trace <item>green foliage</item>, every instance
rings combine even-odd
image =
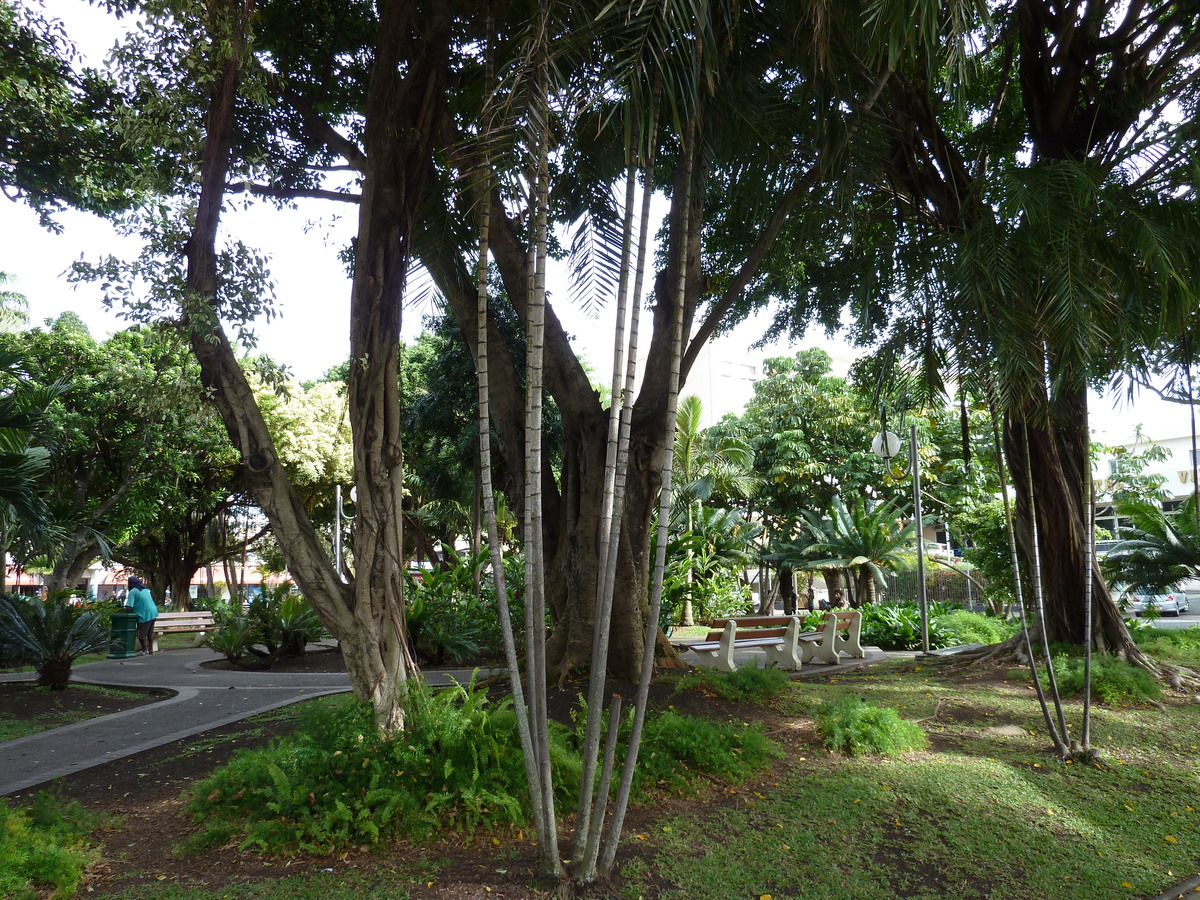
[[[304,653],[306,644],[319,638],[325,632],[320,618],[304,597],[296,591],[290,583],[285,582],[267,590],[250,601],[243,616],[236,604],[212,603],[217,630],[206,638],[205,644],[224,655],[231,662],[238,665],[270,666],[280,656],[298,656]]]
[[[900,511],[898,502],[875,503],[860,499],[849,510],[840,495],[835,495],[826,513],[804,512],[804,527],[807,534],[799,540],[782,545],[774,556],[782,564],[797,571],[809,569],[848,569],[855,573],[857,594],[863,602],[873,604],[877,589],[884,586],[884,570],[903,570],[911,567],[914,553],[916,522],[900,525]]]
[[[1118,505],[1118,513],[1129,520],[1129,526],[1122,531],[1123,539],[1113,547],[1101,563],[1109,581],[1122,583],[1139,590],[1157,591],[1175,589],[1181,581],[1200,574],[1200,537],[1197,532],[1196,497],[1190,494],[1174,511],[1164,512],[1156,500],[1134,498]]]
[[[1119,706],[1144,703],[1161,698],[1162,688],[1150,673],[1143,669],[1111,656],[1094,654],[1091,661],[1091,686],[1093,696],[1106,706]],[[1084,659],[1059,652],[1053,656],[1052,663],[1059,689],[1065,695],[1081,695],[1084,690]]]
[[[939,629],[944,629],[950,640],[949,646],[962,644],[977,643],[986,645],[998,643],[1014,635],[1019,628],[1016,624],[996,617],[965,610],[952,610],[936,616]]]
[[[448,550],[446,568],[422,571],[419,576],[410,574],[406,586],[409,632],[416,651],[435,666],[447,661],[460,662],[476,658],[495,658],[502,653],[499,613],[495,592],[495,582],[490,571],[490,551],[485,548],[473,558],[468,553],[459,556]],[[509,607],[514,622],[522,622],[524,614],[523,595],[519,589],[523,581],[522,560],[519,555],[509,555],[504,561]],[[476,576],[481,584],[477,595],[475,587]],[[520,642],[524,630],[518,627],[517,635]]]
[[[888,650],[921,650],[921,623],[919,606],[912,603],[862,607],[862,619],[861,642]],[[939,604],[931,603],[929,607],[929,637],[930,649],[944,648],[959,642],[952,631],[943,624],[942,615],[949,610]]]
[[[763,702],[778,697],[790,682],[788,674],[780,669],[772,667],[743,666],[731,672],[723,672],[715,670],[700,670],[688,675],[680,684],[681,689],[704,689],[730,702]]]
[[[1200,627],[1167,630],[1156,628],[1148,622],[1149,627],[1140,628],[1131,632],[1138,646],[1145,652],[1161,660],[1194,668],[1200,668]]]
[[[708,719],[681,714],[669,709],[646,717],[633,784],[634,793],[642,796],[655,789],[682,790],[699,778],[715,778],[723,782],[739,782],[765,767],[769,761],[783,755],[777,745],[767,738],[760,727],[732,722],[715,722]]]
[[[44,227],[56,228],[51,215],[69,205],[103,214],[128,207],[133,201],[135,180],[142,176],[135,142],[114,128],[117,114],[125,105],[113,82],[93,69],[77,70],[71,65],[75,52],[56,21],[42,17],[32,4],[5,4],[0,7],[0,44],[6,48],[0,64],[0,185],[8,197],[20,197],[37,211]]]
[[[107,621],[103,613],[86,605],[72,603],[73,595],[69,592],[57,592],[49,595],[45,601],[35,597],[0,596],[0,632],[5,643],[13,644],[34,661],[39,673],[38,683],[60,691],[68,686],[74,661],[84,655],[108,648],[110,639]]]
[[[338,708],[322,706],[310,711],[293,738],[276,741],[266,748],[241,752],[227,765],[196,786],[188,810],[212,828],[238,827],[243,847],[272,852],[320,852],[398,837],[425,838],[442,829],[466,832],[509,824],[524,824],[528,813],[515,716],[508,704],[490,705],[484,692],[468,685],[429,694],[419,687],[411,696],[411,728],[389,740],[378,733],[367,705],[352,702]],[[578,781],[579,762],[567,745],[565,730],[554,728],[550,737],[559,803],[568,808]]]
[[[73,897],[87,865],[98,856],[86,846],[86,838],[99,825],[99,817],[89,812],[79,803],[41,792],[34,797],[32,806],[25,808],[12,807],[7,800],[0,799],[0,887],[0,896],[17,900],[36,900],[52,889],[54,897]]]
[[[844,697],[831,701],[826,701],[819,707],[814,717],[818,731],[829,749],[854,756],[873,755],[896,757],[928,746],[928,739],[919,724],[901,718],[895,709],[871,705],[856,697]]]
[[[257,640],[257,629],[250,619],[244,616],[230,616],[218,621],[216,630],[208,634],[205,638],[204,645],[225,656],[228,661],[236,665],[245,665],[251,661],[250,651]]]

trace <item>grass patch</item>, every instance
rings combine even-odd
[[[976,643],[984,645],[996,644],[1014,635],[1019,629],[1016,623],[995,617],[965,610],[954,610],[938,617],[940,624],[949,633],[952,644],[967,644]]]
[[[1200,705],[1168,701],[1164,709],[1102,707],[1094,709],[1093,744],[1103,753],[1099,765],[1064,764],[1051,754],[1027,672],[1008,680],[994,670],[986,679],[942,665],[900,663],[875,665],[826,679],[796,683],[777,703],[780,711],[803,717],[848,700],[892,709],[911,719],[927,719],[935,750],[897,758],[831,755],[811,742],[793,745],[791,757],[799,763],[775,784],[744,793],[735,809],[705,810],[661,820],[647,834],[643,864],[625,870],[624,897],[676,898],[773,896],[774,900],[850,900],[880,892],[927,900],[944,897],[1034,900],[1050,897],[1114,900],[1155,895],[1196,870],[1195,846],[1200,845]],[[1027,736],[1001,737],[985,730],[991,724],[1020,724]],[[1068,702],[1068,716],[1078,729],[1080,704]]]
[[[705,690],[728,701],[741,702],[762,702],[779,697],[791,680],[786,672],[774,667],[760,669],[756,666],[744,666],[732,672],[723,672],[715,670],[697,670],[680,681],[680,689]]]
[[[715,778],[734,784],[742,782],[783,753],[776,744],[768,739],[759,727],[746,724],[722,723],[665,710],[646,719],[633,785],[635,793],[642,798],[655,789],[683,791],[700,778]]]
[[[231,885],[224,889],[215,889],[209,885],[183,886],[164,883],[121,895],[126,897],[153,898],[157,900],[408,900],[415,896],[428,896],[427,882],[436,880],[441,871],[440,863],[431,861],[422,867],[412,866],[396,870],[365,871],[351,866],[343,866],[335,862],[331,867],[333,871],[313,871],[302,876],[284,876]]]
[[[1146,671],[1114,657],[1102,655],[1093,655],[1091,665],[1091,687],[1093,696],[1100,702],[1108,706],[1142,704],[1159,699],[1163,693],[1161,685]],[[1065,696],[1082,696],[1084,689],[1084,659],[1060,653],[1054,656],[1052,663],[1060,692]]]
[[[1183,629],[1162,629],[1156,628],[1142,629],[1132,632],[1134,639],[1141,649],[1162,662],[1194,668],[1200,668],[1200,627],[1194,626]]]

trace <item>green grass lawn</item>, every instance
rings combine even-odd
[[[835,679],[795,682],[779,705],[786,711],[806,718],[823,700],[849,694],[923,722],[934,749],[895,760],[843,757],[826,752],[800,718],[790,748],[795,766],[773,782],[746,792],[737,809],[663,819],[646,838],[652,855],[627,870],[624,897],[693,897],[856,898],[883,893],[911,898],[1120,898],[1152,895],[1200,869],[1200,704],[1176,702],[1157,709],[1095,709],[1092,744],[1104,751],[1099,765],[1060,763],[1053,754],[1025,676],[977,684],[939,668],[895,662],[871,667]],[[1004,737],[984,731],[997,724],[1021,725],[1025,736]],[[1078,704],[1070,709],[1078,729]]]

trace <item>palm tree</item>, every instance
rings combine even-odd
[[[1118,507],[1120,515],[1131,520],[1130,536],[1115,545],[1103,561],[1103,569],[1110,578],[1136,588],[1148,590],[1173,589],[1183,580],[1200,575],[1200,537],[1197,532],[1196,501],[1194,494],[1172,512],[1166,512],[1155,502],[1143,499],[1125,502]]]
[[[12,281],[11,275],[0,271],[0,332],[7,331],[16,331],[25,327],[28,321],[28,300],[24,295],[8,289],[7,285]]]
[[[753,452],[747,440],[732,434],[706,431],[700,427],[703,411],[702,401],[692,394],[680,400],[676,416],[676,437],[674,463],[674,477],[672,495],[672,527],[679,531],[690,533],[700,509],[715,495],[748,498],[754,489]],[[694,624],[692,600],[690,586],[694,576],[690,561],[693,551],[689,549],[688,581],[689,589],[683,603],[681,622],[685,627]]]
[[[742,437],[715,429],[701,429],[703,406],[698,396],[691,395],[681,398],[676,416],[676,445],[674,466],[676,481],[673,486],[673,525],[682,526],[685,517],[688,529],[696,507],[716,496],[743,499],[750,497],[754,490],[753,451],[749,442]]]
[[[855,578],[855,595],[860,605],[877,603],[877,589],[884,586],[884,571],[907,569],[912,564],[917,528],[915,520],[901,526],[898,504],[891,502],[879,504],[860,499],[849,511],[840,496],[835,496],[827,515],[823,516],[809,511],[804,512],[809,539],[787,545],[780,552],[781,561],[795,569],[813,569],[842,568],[852,570]]]

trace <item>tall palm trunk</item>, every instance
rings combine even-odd
[[[634,715],[619,784],[613,803],[613,813],[599,858],[599,870],[609,872],[613,866],[631,792],[652,677],[666,563],[667,530],[671,511],[672,476],[675,429],[667,430],[661,458],[662,481],[659,496],[657,542],[650,595],[649,624],[645,632]],[[696,124],[694,119],[689,121],[682,144],[683,193],[681,206],[684,224],[676,252],[676,282],[673,297],[667,403],[667,421],[674,423],[678,404],[687,289],[688,267],[685,262],[697,237],[698,222],[693,213],[692,202],[695,172]]]
[[[589,881],[594,877],[600,851],[610,785],[621,698],[615,694],[610,708],[609,735],[594,810],[592,788],[598,760],[604,686],[607,678],[613,599],[625,510],[625,474],[628,464],[631,414],[636,377],[639,318],[637,304],[628,302],[631,267],[634,275],[633,298],[641,295],[649,236],[649,217],[653,180],[653,148],[649,153],[644,167],[636,265],[630,259],[633,240],[639,129],[634,129],[634,146],[627,151],[627,174],[621,266],[617,296],[608,450],[606,456],[604,510],[600,521],[599,554],[603,564],[597,590],[597,609],[578,815],[577,844],[581,880]],[[647,144],[652,149],[657,139],[656,127],[658,92],[656,87]],[[630,318],[628,342],[625,333],[626,315]]]

